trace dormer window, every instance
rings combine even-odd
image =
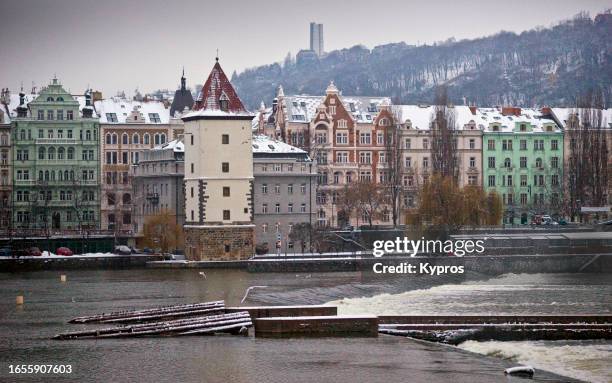
[[[54,101],[53,97],[47,97],[47,102],[53,102]]]
[[[499,131],[499,126],[497,125],[493,125],[492,128],[492,130],[496,132]]]
[[[527,128],[526,130],[526,126],[525,124],[521,124],[520,127],[520,131],[522,132],[526,132]]]
[[[229,110],[229,99],[225,93],[223,93],[220,98],[219,101],[219,106],[221,111],[228,112]]]

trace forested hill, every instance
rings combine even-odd
[[[432,103],[434,88],[440,84],[447,84],[451,98],[457,104],[471,103],[481,106],[507,105],[526,106],[540,106],[545,105],[572,106],[576,94],[597,86],[602,88],[609,107],[612,90],[612,14],[606,13],[592,18],[583,14],[549,28],[539,28],[518,34],[505,32],[482,38],[458,41],[453,40],[430,46],[411,46],[404,43],[397,43],[378,46],[370,50],[361,46],[329,52],[324,58],[307,62],[296,62],[289,58],[283,62],[249,69],[240,74],[233,73],[232,81],[241,97],[251,110],[256,110],[262,100],[269,105],[279,84],[283,84],[285,94],[323,94],[330,80],[334,81],[345,95],[391,96],[394,103]]]

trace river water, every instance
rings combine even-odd
[[[70,317],[123,309],[224,299],[227,305],[239,305],[245,291],[251,285],[267,286],[252,290],[244,304],[337,304],[341,314],[535,314],[559,314],[612,313],[612,274],[508,274],[493,278],[475,274],[459,277],[396,277],[359,273],[273,274],[226,270],[205,270],[205,276],[200,275],[200,270],[117,270],[101,271],[83,270],[63,272],[50,271],[12,274],[0,273],[0,381],[43,381],[43,376],[15,376],[8,373],[9,364],[72,364],[73,374],[54,377],[61,381],[167,382],[182,381],[228,382],[306,382],[310,381],[405,382],[409,376],[415,382],[508,382],[500,371],[500,363],[505,366],[526,363],[564,375],[595,382],[612,382],[612,342],[465,342],[459,348],[495,357],[476,360],[471,354],[452,348],[415,342],[399,337],[380,337],[376,339],[313,339],[271,340],[228,336],[67,341],[53,341],[48,338],[59,332],[76,330],[87,326],[65,324]],[[21,308],[14,304],[16,295],[24,295],[25,303]],[[547,376],[537,375],[535,381],[558,381]],[[60,282],[60,274],[67,274],[67,283]]]

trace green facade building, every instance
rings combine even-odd
[[[78,99],[67,92],[60,84],[57,79],[53,79],[50,85],[40,91],[37,98],[27,104],[23,93],[20,94],[19,105],[16,109],[17,117],[12,120],[13,200],[13,226],[17,231],[17,235],[56,234],[65,234],[99,229],[100,215],[100,158],[99,123],[88,94]]]
[[[507,108],[498,109],[488,108],[479,108],[480,122],[483,126],[483,185],[486,191],[494,190],[502,197],[504,206],[503,222],[507,224],[529,224],[534,215],[548,214],[554,217],[561,214],[563,182],[563,132],[554,120],[535,109]]]

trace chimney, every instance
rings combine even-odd
[[[502,107],[502,115],[507,116],[513,115],[514,116],[520,116],[521,112],[521,108],[519,107]]]
[[[542,107],[541,110],[542,115],[546,116],[550,116],[552,115],[552,111],[550,107]]]

